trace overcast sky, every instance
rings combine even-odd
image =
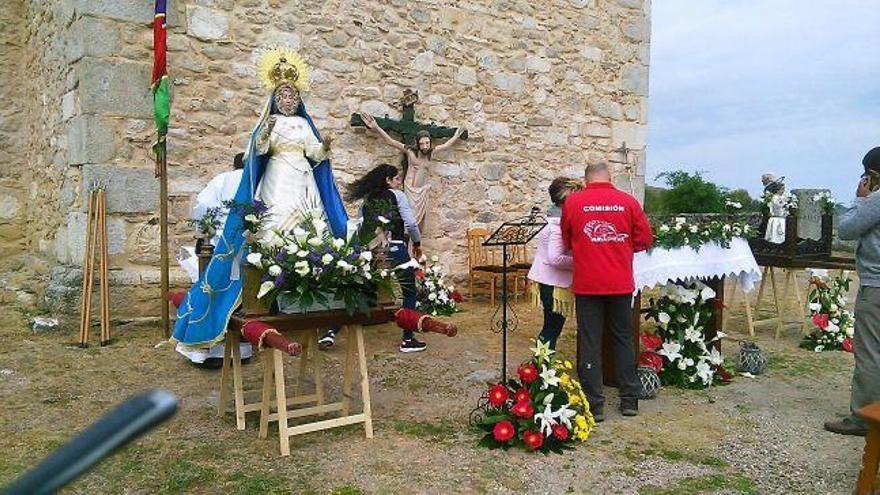
[[[861,158],[869,148],[880,145],[880,0],[797,1],[793,0],[653,0],[650,73],[648,174],[649,182],[661,171],[678,169],[707,171],[707,178],[730,188],[747,188],[753,195],[760,191],[760,174],[769,171],[785,176],[789,188],[830,187],[840,202],[850,202],[861,171]]]

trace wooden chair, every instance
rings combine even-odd
[[[490,236],[491,232],[484,228],[472,228],[467,231],[468,274],[469,280],[469,299],[473,298],[475,281],[480,278],[487,279],[489,284],[491,305],[495,306],[495,299],[497,283],[501,276],[502,270],[500,255],[496,250],[484,247],[483,242]]]
[[[519,285],[521,280],[523,283],[523,296],[528,301],[529,281],[527,276],[532,264],[528,255],[528,250],[526,245],[512,246],[513,254],[509,267],[509,272],[512,272],[514,279],[514,293],[513,291],[514,302],[517,302],[520,294]]]
[[[855,414],[864,419],[868,424],[869,429],[867,435],[863,454],[862,465],[858,479],[857,489],[856,493],[859,495],[869,495],[877,492],[880,487],[877,483],[878,463],[880,463],[880,402],[875,402],[854,412]]]

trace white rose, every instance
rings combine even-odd
[[[345,270],[346,271],[350,271],[353,267],[354,269],[353,265],[350,264],[344,260],[341,259],[337,261],[337,266],[341,269]]]
[[[334,257],[329,253],[322,256],[321,260],[324,265],[328,265],[333,262]]]
[[[813,302],[809,304],[809,309],[814,312],[817,312],[821,310],[821,304],[820,304],[816,302]]]
[[[293,231],[293,235],[297,242],[302,243],[306,242],[308,238],[309,233],[305,230],[297,226]]]
[[[658,316],[659,322],[664,325],[668,324],[671,320],[671,319],[670,315],[664,312],[660,312]]]
[[[365,251],[360,254],[360,258],[368,262],[372,260],[373,258],[373,253],[370,251]]]
[[[830,311],[832,312],[836,312],[839,308],[837,305],[832,303],[830,307]]]
[[[320,234],[324,232],[327,228],[327,223],[324,221],[318,218],[314,218],[312,222],[312,223],[315,228],[316,232]]]
[[[304,250],[300,250],[295,254],[299,257],[304,258],[308,256],[309,252]]]
[[[263,297],[269,293],[274,287],[274,283],[270,281],[266,281],[261,284],[258,291],[257,296],[258,299]]]
[[[380,271],[380,275],[382,278],[386,278],[388,275],[388,271],[387,269],[383,269]]]
[[[434,301],[437,299],[437,295],[435,293],[431,293],[428,295],[428,299],[432,301]]]
[[[659,229],[660,231],[665,233],[670,231],[670,227],[668,225],[664,224],[662,225],[661,225]]]
[[[683,360],[679,360],[677,364],[678,369],[680,370],[684,370],[688,367],[687,366]]]
[[[848,337],[852,337],[854,334],[854,327],[852,326],[847,326],[845,330],[845,332]]]
[[[255,253],[249,253],[246,258],[247,262],[255,266],[261,266],[262,258],[262,254],[258,252],[253,252]]]
[[[690,232],[693,233],[697,233],[698,231],[698,227],[696,226],[691,226],[689,229]]]
[[[281,274],[282,270],[280,266],[276,265],[273,265],[269,267],[268,272],[271,276],[276,277]]]
[[[372,278],[372,277],[371,273],[365,271],[364,276],[366,280],[371,280]]]
[[[335,238],[332,242],[333,245],[337,250],[342,248],[345,244],[345,241],[341,239]]]
[[[310,270],[308,266],[307,265],[305,266],[299,267],[294,270],[297,274],[301,276],[305,276],[309,274]]]

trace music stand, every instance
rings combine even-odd
[[[501,383],[507,383],[507,343],[508,331],[514,331],[518,322],[515,313],[509,306],[508,299],[508,263],[509,257],[508,246],[525,245],[537,235],[547,224],[546,218],[541,215],[539,208],[533,206],[529,216],[513,221],[505,222],[483,242],[482,246],[489,247],[502,246],[502,294],[500,306],[493,312],[491,327],[493,331],[502,333],[502,364]],[[514,321],[508,318],[509,313],[514,313]],[[501,318],[497,319],[500,311]],[[509,328],[512,322],[513,328]]]

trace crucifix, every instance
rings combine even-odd
[[[467,139],[468,131],[463,128],[448,127],[437,125],[433,122],[425,124],[415,120],[415,105],[419,99],[418,94],[414,91],[406,89],[399,103],[402,115],[399,120],[389,118],[387,114],[383,117],[374,117],[370,115],[353,113],[349,123],[354,127],[364,126],[376,132],[386,143],[404,153],[401,162],[404,173],[404,191],[408,198],[417,223],[424,230],[424,220],[427,209],[428,190],[430,186],[428,182],[428,170],[434,153],[444,151],[450,147],[459,139]],[[438,138],[450,138],[445,142],[435,147],[432,141]],[[401,136],[402,141],[390,137],[389,131]]]

